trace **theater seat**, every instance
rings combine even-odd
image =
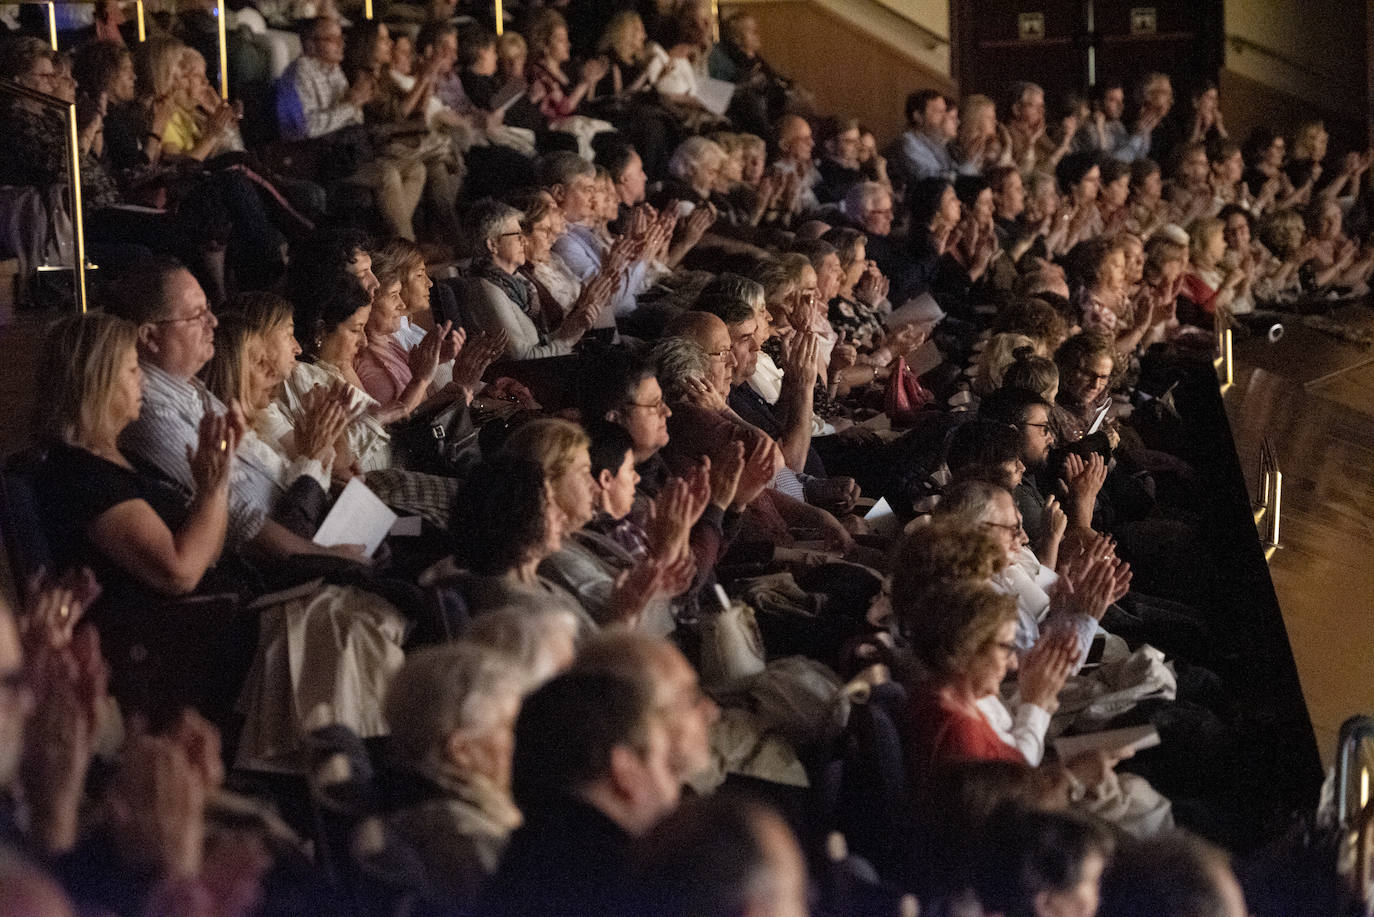
[[[161,599],[138,607],[112,607],[118,600],[106,594],[90,614],[95,623],[117,619],[127,624],[131,615],[137,615],[137,626],[118,628],[102,627],[102,650],[112,669],[110,690],[126,712],[143,712],[154,727],[170,720],[184,707],[194,707],[221,730],[229,748],[235,731],[233,707],[256,644],[256,612],[242,608],[237,595],[225,593]],[[11,457],[0,476],[0,533],[16,584],[24,582],[40,569],[53,570],[53,560],[34,484],[44,456],[41,450],[28,450]]]

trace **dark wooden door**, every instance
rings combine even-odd
[[[1106,77],[1132,85],[1141,75],[1157,69],[1173,76],[1180,96],[1199,81],[1216,78],[1222,56],[1221,0],[951,0],[951,19],[954,29],[955,71],[962,93],[981,92],[1003,103],[1008,85],[1020,79],[1041,83],[1051,100],[1069,91],[1082,91]]]

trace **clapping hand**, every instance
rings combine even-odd
[[[482,376],[490,365],[504,355],[509,344],[509,333],[503,330],[493,332],[480,332],[467,339],[464,345],[458,352],[454,361],[453,382],[470,392],[474,390],[481,384]]]
[[[1072,630],[1056,630],[1043,635],[1022,659],[1018,676],[1018,685],[1022,700],[1053,714],[1059,709],[1058,696],[1078,659],[1079,654],[1078,639]]]
[[[197,448],[193,451],[188,444],[186,451],[196,493],[208,495],[222,489],[226,491],[234,454],[245,429],[242,411],[236,400],[231,402],[229,413],[221,415],[209,411],[203,416],[199,427]]]

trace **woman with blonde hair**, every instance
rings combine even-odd
[[[986,175],[994,168],[1012,165],[1010,137],[997,119],[995,101],[986,95],[976,94],[962,98],[961,103],[962,112],[958,131],[951,153],[960,174],[973,175]]]
[[[545,7],[537,12],[526,30],[529,48],[526,75],[530,85],[529,97],[539,108],[550,130],[573,134],[577,138],[580,154],[589,161],[595,158],[590,139],[596,134],[613,129],[608,123],[581,113],[582,104],[610,69],[605,59],[598,57],[585,61],[576,83],[563,69],[571,58],[571,47],[566,20],[557,10]]]
[[[143,376],[137,356],[137,328],[124,319],[94,312],[64,319],[52,327],[42,344],[36,377],[44,395],[36,406],[34,427],[47,452],[35,480],[44,524],[53,549],[54,565],[60,569],[90,567],[103,587],[102,599],[92,617],[106,630],[103,612],[110,611],[112,628],[106,635],[117,646],[138,631],[137,616],[129,613],[149,602],[149,595],[184,595],[194,591],[219,558],[226,536],[230,468],[246,426],[236,402],[225,415],[206,414],[190,464],[195,490],[190,499],[160,479],[140,473],[117,446],[120,432],[140,414]]]
[[[236,399],[242,406],[248,423],[255,431],[263,427],[274,396],[284,377],[271,358],[262,333],[248,317],[230,310],[220,316],[215,331],[214,355],[200,373],[209,392],[227,404]],[[294,440],[299,452],[292,458],[271,435],[246,438],[241,448],[252,450],[253,458],[264,468],[273,469],[284,487],[289,487],[303,475],[315,480],[326,493],[331,488],[331,476],[336,456],[335,443],[343,433],[348,421],[348,413],[336,400],[321,406],[318,422],[305,428],[305,434]]]
[[[219,95],[208,81],[205,58],[197,51],[187,45],[167,46],[158,53],[163,59],[155,61],[155,86],[158,98],[165,95],[173,100],[176,107],[162,134],[162,150],[166,154],[188,158],[201,162],[223,153],[244,151],[245,147],[238,127],[239,111]],[[175,81],[171,86],[161,85],[168,77]]]
[[[1016,360],[1017,354],[1027,349],[1032,353],[1036,353],[1036,342],[1022,334],[1014,333],[993,334],[976,360],[976,374],[973,381],[973,389],[979,396],[986,396],[1002,387],[1005,373]]]

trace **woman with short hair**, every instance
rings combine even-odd
[[[540,306],[538,292],[533,282],[518,270],[526,263],[526,239],[520,223],[521,212],[508,205],[489,200],[475,204],[468,218],[469,236],[477,247],[468,284],[471,295],[468,304],[475,327],[493,334],[504,333],[507,337],[505,357],[516,361],[569,354],[594,323],[600,312],[589,309],[569,314],[552,329]]]

